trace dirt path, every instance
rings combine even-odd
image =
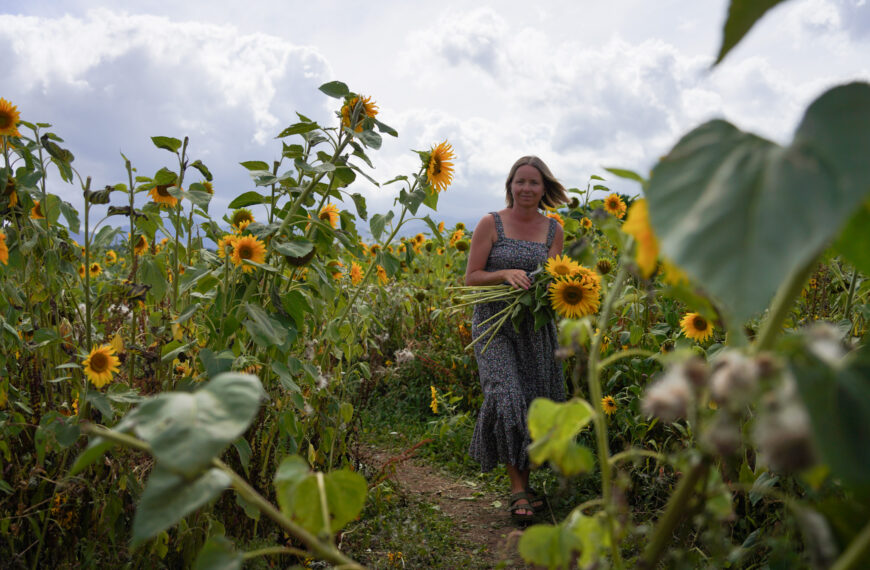
[[[457,525],[457,529],[472,546],[467,554],[480,561],[480,568],[527,568],[516,548],[521,532],[511,520],[506,510],[507,497],[485,492],[476,482],[457,478],[412,458],[408,458],[375,448],[367,448],[366,452],[372,465],[379,470],[386,465],[383,472],[413,499],[435,505]]]

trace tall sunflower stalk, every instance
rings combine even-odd
[[[497,302],[506,303],[502,309],[476,326],[480,327],[491,324],[467,346],[466,351],[486,338],[483,353],[504,324],[510,319],[516,328],[527,315],[527,311],[522,311],[523,307],[527,307],[533,319],[536,331],[557,316],[576,318],[595,313],[599,309],[601,288],[600,275],[565,256],[556,256],[528,274],[533,284],[527,289],[519,289],[506,284],[482,286],[461,286],[448,288],[457,292],[455,299],[459,302],[453,306],[454,311],[473,305]]]

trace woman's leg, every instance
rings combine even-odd
[[[511,494],[525,492],[528,485],[530,470],[520,470],[515,466],[511,464],[507,464],[506,469],[511,482]],[[531,506],[527,509],[519,509],[515,512],[521,516],[533,515],[533,511]],[[522,505],[530,505],[526,499],[521,499],[516,503]]]

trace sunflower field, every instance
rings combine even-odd
[[[453,180],[455,152],[446,140],[418,152],[419,168],[378,182],[370,174],[384,136],[396,137],[372,99],[335,80],[319,88],[335,101],[335,122],[324,126],[303,116],[279,133],[280,161],[242,161],[255,189],[236,196],[225,213],[210,208],[215,182],[207,165],[197,158],[195,139],[153,136],[167,166],[144,175],[124,156],[127,180],[96,184],[74,168],[74,154],[50,125],[22,117],[15,103],[0,98],[0,436],[0,558],[8,568],[450,567],[452,543],[419,542],[393,528],[389,549],[367,533],[398,507],[386,472],[374,470],[360,449],[386,433],[413,436],[421,456],[456,474],[474,473],[465,453],[481,397],[471,345],[470,318],[473,303],[503,301],[495,325],[556,319],[569,401],[533,401],[528,415],[534,476],[549,492],[553,518],[525,528],[513,546],[529,566],[552,568],[862,568],[870,564],[870,217],[870,85],[857,82],[828,89],[809,105],[786,147],[716,119],[687,132],[646,176],[625,168],[565,174],[572,203],[548,212],[565,230],[565,252],[539,269],[528,292],[503,286],[463,287],[470,228],[440,223],[434,213]],[[735,9],[733,3],[719,61],[763,13]],[[372,214],[353,184],[371,184],[395,190],[394,207]],[[82,210],[47,191],[48,182],[74,184],[84,200]],[[610,192],[605,176],[635,181],[637,196]],[[414,235],[409,222],[428,229]]]

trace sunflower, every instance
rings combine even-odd
[[[153,198],[154,202],[161,206],[175,207],[178,202],[177,198],[171,195],[168,190],[170,187],[175,185],[174,180],[172,183],[166,184],[158,184],[149,191],[149,195]]]
[[[579,270],[580,265],[565,255],[558,255],[546,261],[545,269],[548,274],[555,278],[566,277],[572,276],[574,274]]]
[[[379,281],[382,285],[386,285],[389,281],[389,278],[387,274],[385,269],[381,265],[377,265],[377,273]]]
[[[93,348],[87,359],[83,361],[84,371],[86,376],[96,387],[100,388],[111,381],[114,373],[118,372],[120,361],[115,355],[115,350],[110,344],[105,344],[100,346]]]
[[[444,141],[431,149],[428,153],[425,153],[426,168],[428,181],[435,191],[439,193],[444,190],[452,183],[454,166],[452,161],[456,158],[451,145]]]
[[[117,262],[117,255],[115,251],[113,250],[108,250],[105,255],[105,259],[106,265],[112,265]]]
[[[372,244],[369,249],[369,253],[370,253],[372,257],[374,257],[380,252],[382,248],[379,244]]]
[[[363,96],[356,96],[346,101],[341,110],[342,120],[342,126],[350,128],[356,106],[361,102],[361,108],[353,127],[356,132],[361,132],[363,129],[363,121],[367,118],[374,118],[378,113],[378,105],[371,101],[371,97]]]
[[[562,217],[556,212],[548,212],[544,215],[549,218],[555,219],[560,225],[564,227],[564,221]]]
[[[470,249],[470,242],[467,240],[461,240],[457,242],[456,241],[455,247],[458,251],[463,252],[469,251]]]
[[[577,318],[594,313],[598,310],[600,303],[600,292],[591,281],[581,278],[574,277],[557,280],[551,284],[549,288],[552,308],[561,316],[572,318]]]
[[[595,271],[579,264],[573,275],[591,283],[594,288],[600,290],[601,284],[601,276]]]
[[[0,232],[0,260],[4,265],[8,265],[9,254],[9,250],[6,241],[7,237],[5,233]]]
[[[612,269],[612,263],[607,259],[599,259],[596,264],[596,270],[599,274],[604,275],[608,274]]]
[[[434,386],[430,385],[431,398],[430,407],[433,413],[438,413],[438,406],[437,391]]]
[[[148,248],[148,241],[144,234],[140,234],[137,238],[134,247],[134,254],[139,255],[143,254]]]
[[[354,286],[358,285],[362,282],[363,278],[363,272],[361,267],[358,263],[354,262],[351,264],[350,275],[351,281]]]
[[[635,238],[636,244],[635,259],[644,278],[649,278],[655,270],[659,247],[657,239],[650,224],[647,203],[645,199],[639,199],[633,203],[623,226],[623,231]]]
[[[205,181],[201,183],[205,189],[206,192],[210,194],[214,194],[214,192],[213,183],[209,181]]]
[[[425,235],[421,233],[419,233],[415,235],[413,239],[415,243],[421,244],[425,242]]]
[[[225,258],[228,254],[232,256],[232,250],[234,246],[234,243],[237,238],[234,234],[226,234],[218,241],[217,248],[217,252],[220,258]]]
[[[452,234],[449,240],[449,246],[453,246],[464,237],[464,229],[456,229]]]
[[[255,221],[254,217],[251,211],[245,208],[241,208],[233,212],[230,221],[231,225],[239,232],[243,231],[249,224]]]
[[[102,271],[102,269],[99,263],[94,262],[90,264],[89,269],[89,273],[91,277],[97,277]]]
[[[604,210],[618,218],[624,218],[626,211],[626,205],[617,193],[612,193],[604,200]]]
[[[437,229],[439,234],[444,232],[445,227],[445,223],[442,221],[438,223]]]
[[[709,338],[712,334],[713,328],[706,318],[698,313],[687,313],[680,321],[681,328],[686,337],[697,341],[702,342]]]
[[[258,263],[264,263],[266,250],[265,245],[253,236],[244,236],[237,238],[234,242],[234,250],[232,256],[232,260],[235,265],[242,265],[242,269],[245,273],[254,271],[254,266],[242,263],[244,259]]]
[[[41,219],[45,219],[45,216],[42,210],[41,206],[40,201],[34,201],[34,205],[30,213],[30,218],[38,220]]]
[[[16,106],[13,105],[7,100],[0,98],[0,135],[5,136],[21,136],[17,129],[17,125],[20,121],[20,114]]]
[[[318,217],[321,221],[328,222],[332,228],[336,228],[339,218],[339,211],[337,207],[333,204],[328,204],[319,211]]]
[[[80,266],[78,270],[78,274],[81,279],[84,279],[86,274],[86,269],[84,265],[85,264],[80,264]]]
[[[618,407],[616,401],[612,396],[609,395],[602,398],[601,403],[603,411],[606,415],[610,416],[616,411]]]
[[[583,217],[580,222],[581,226],[585,229],[590,229],[594,226],[593,225],[592,221],[587,217]]]

